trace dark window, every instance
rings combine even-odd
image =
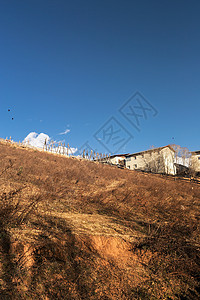
[[[199,155],[198,160],[200,160],[200,156]]]
[[[133,165],[136,167],[134,168],[137,168],[137,164]]]

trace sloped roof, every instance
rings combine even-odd
[[[192,151],[191,154],[193,155],[200,154],[200,150],[196,150],[198,151]]]
[[[111,155],[110,158],[119,157],[127,156],[131,154],[129,153],[125,154],[119,154]]]
[[[127,156],[127,157],[140,155],[146,153],[152,152],[159,151],[165,148],[168,148],[174,152],[176,151],[169,145],[161,147],[160,147],[147,150],[135,153],[133,153],[125,156]]]

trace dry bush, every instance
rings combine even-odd
[[[199,250],[200,244],[199,235],[199,212],[200,186],[192,182],[174,181],[172,177],[119,169],[98,163],[62,157],[58,155],[17,148],[0,143],[0,222],[1,230],[0,249],[1,253],[0,272],[0,293],[4,299],[183,299],[198,299],[200,295],[199,286]]]

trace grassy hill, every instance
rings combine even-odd
[[[0,299],[143,299],[200,299],[199,281],[200,267],[199,253],[200,245],[199,216],[200,185],[193,183],[176,180],[170,177],[125,170],[89,161],[63,157],[34,150],[28,150],[1,142],[0,148]]]

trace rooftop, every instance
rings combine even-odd
[[[147,150],[139,152],[126,155],[127,157],[140,155],[145,153],[159,151],[163,149],[169,147],[167,148],[171,148],[169,149],[175,152],[175,150],[169,145],[165,146],[156,148],[154,148]]]
[[[192,155],[199,154],[200,154],[200,150],[196,150],[198,151],[192,151],[191,153]]]

